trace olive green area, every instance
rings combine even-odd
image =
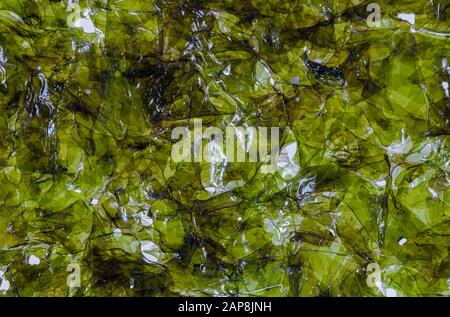
[[[369,0],[224,0],[220,1],[106,0],[79,1],[80,13],[68,4],[77,1],[35,0],[0,0],[0,296],[407,296],[450,295],[450,151],[450,0],[376,0],[381,10],[381,26],[367,27]],[[281,166],[272,173],[262,173],[262,163],[175,163],[170,159],[172,127],[185,126],[194,118],[203,118],[203,126],[281,127],[282,146],[294,142],[299,147],[291,162],[299,172],[287,178]],[[74,264],[79,266],[80,286],[66,283]]]

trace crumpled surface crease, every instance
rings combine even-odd
[[[450,295],[450,136],[450,1],[376,1],[382,12],[379,27],[369,27],[367,6],[374,1],[351,0],[229,0],[225,1],[131,0],[86,1],[4,0],[0,1],[0,295],[7,296],[429,296]],[[171,162],[172,128],[187,125],[194,119],[203,119],[203,126],[279,127],[284,157],[269,174],[260,162],[226,163],[215,162]],[[79,270],[79,286],[67,283],[74,264]]]

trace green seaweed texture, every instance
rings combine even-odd
[[[450,0],[322,0],[224,0],[220,1],[160,0],[0,0],[0,296],[443,296],[450,295],[450,137]],[[295,145],[295,153],[269,173],[262,171],[263,163],[174,162],[171,157],[173,127],[190,126],[193,120],[202,118],[204,127],[246,126],[259,127],[280,127],[280,146]],[[372,1],[380,7],[380,25],[369,25]]]

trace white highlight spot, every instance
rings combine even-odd
[[[150,241],[143,241],[141,244],[141,251],[145,259],[151,262],[157,262],[158,260],[158,258],[156,256],[160,251],[159,247],[154,243]]]
[[[116,227],[113,231],[113,235],[116,237],[118,237],[122,236],[122,232],[121,229],[117,228]]]
[[[428,190],[432,197],[433,198],[438,198],[438,193],[434,190],[433,189],[428,187]]]
[[[227,76],[229,76],[231,73],[231,65],[227,65],[227,67],[223,70],[223,74]]]
[[[392,289],[393,288],[389,288],[385,290],[385,296],[388,297],[396,297],[397,295],[397,294],[396,290]]]
[[[1,279],[0,287],[0,291],[5,291],[9,290],[10,286],[10,285],[9,281],[5,279]]]
[[[400,13],[396,16],[400,19],[404,21],[407,21],[410,25],[414,25],[415,23],[415,14]]]
[[[9,290],[10,286],[10,282],[4,277],[3,277],[5,272],[1,270],[0,271],[0,291],[5,291]]]
[[[300,80],[299,76],[298,76],[291,78],[291,84],[294,85],[298,85],[300,84]]]
[[[280,154],[278,164],[280,167],[284,167],[290,163],[293,159],[297,151],[297,144],[296,142],[292,142],[283,147]]]
[[[408,241],[406,238],[401,238],[398,242],[399,245],[402,246]]]
[[[28,260],[28,263],[31,265],[39,265],[40,263],[40,259],[37,257],[33,255],[31,255]]]
[[[406,132],[405,129],[402,129],[402,138],[400,142],[396,141],[393,141],[390,146],[386,148],[387,152],[390,157],[394,157],[400,155],[406,154],[411,151],[412,147],[413,149],[413,144],[411,139],[410,138],[406,136]]]
[[[92,21],[89,16],[86,18],[82,18],[76,21],[74,24],[75,27],[79,27],[83,28],[83,32],[86,33],[95,33],[95,27]]]
[[[280,152],[278,160],[278,171],[281,176],[286,180],[290,179],[296,176],[300,168],[298,164],[295,162],[294,158],[297,152],[297,142],[291,142],[283,147]]]
[[[141,222],[144,227],[148,227],[152,225],[153,223],[153,219],[150,217],[146,215],[146,212],[145,214],[144,212],[140,214],[140,216]]]
[[[449,98],[450,98],[449,89],[449,83],[445,81],[443,81],[442,84],[442,86],[445,92],[446,97]]]

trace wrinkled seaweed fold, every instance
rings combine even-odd
[[[1,0],[0,5],[0,295],[9,296],[427,296],[450,295],[450,148],[450,1],[377,0],[381,19],[378,26],[368,26],[370,0],[229,0],[225,1],[173,0],[88,0],[72,1],[42,0]],[[287,150],[289,162],[278,163],[271,172],[264,171],[264,162],[174,162],[171,158],[173,128],[191,125],[200,118],[204,127],[280,127],[280,146]],[[78,273],[78,285],[69,282]]]

